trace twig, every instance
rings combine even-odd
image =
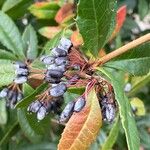
[[[144,42],[150,41],[150,33],[148,34],[147,34],[127,44],[123,46],[108,54],[99,59],[93,66],[93,68],[97,68],[96,67],[101,65],[120,55],[130,50],[135,47],[136,47],[141,44],[146,43]]]

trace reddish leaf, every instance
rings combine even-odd
[[[114,30],[110,39],[110,41],[115,37],[120,30],[123,25],[124,22],[126,18],[126,6],[125,5],[121,7],[120,7],[117,12],[116,23],[115,29]]]
[[[95,139],[97,135],[102,124],[102,119],[100,107],[94,87],[88,92],[87,91],[88,95],[86,97],[86,104],[84,108],[78,113],[73,113],[73,114],[66,126],[63,133],[58,146],[58,150],[87,150],[88,148]]]
[[[74,31],[72,35],[71,36],[71,40],[73,44],[73,46],[77,47],[81,45],[82,43],[83,45],[83,39],[81,35],[78,31]]]
[[[67,22],[65,21],[74,17],[73,9],[74,11],[74,5],[70,3],[68,3],[66,4],[60,8],[55,17],[56,22],[60,24],[64,22]]]
[[[54,37],[55,35],[61,31],[61,28],[59,27],[54,26],[52,27],[44,27],[40,29],[39,28],[39,33],[45,37],[49,38],[50,39]]]

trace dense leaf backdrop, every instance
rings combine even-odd
[[[84,109],[79,113],[75,113],[66,126],[66,128],[57,122],[58,116],[50,114],[42,121],[38,122],[34,114],[30,115],[27,111],[27,106],[33,101],[37,95],[46,89],[47,83],[40,84],[39,81],[35,81],[37,84],[29,82],[23,85],[24,99],[17,104],[13,110],[8,109],[4,99],[0,100],[0,149],[5,150],[50,150],[56,150],[57,148],[61,150],[69,149],[87,149],[88,146],[92,150],[103,149],[101,150],[120,149],[139,150],[139,148],[146,150],[150,150],[150,103],[149,99],[150,95],[150,72],[150,42],[147,42],[116,58],[97,68],[96,73],[104,77],[112,83],[114,90],[118,107],[118,113],[114,122],[110,124],[102,121],[101,110],[95,92],[93,88],[86,99],[87,103]],[[147,0],[82,0],[76,1],[70,0],[66,2],[65,0],[47,0],[41,2],[30,0],[0,0],[0,5],[1,9],[0,14],[0,90],[5,86],[9,85],[13,80],[15,76],[14,61],[19,60],[26,61],[26,59],[32,60],[32,67],[37,69],[44,68],[43,64],[39,60],[40,56],[44,54],[49,54],[49,50],[57,45],[61,37],[71,38],[73,44],[77,47],[79,46],[83,53],[87,55],[90,59],[95,59],[101,56],[101,52],[105,55],[123,45],[149,32],[150,30],[150,2]],[[86,87],[79,88],[70,88],[65,94],[65,103],[63,107],[70,101],[82,94]],[[136,106],[137,111],[144,110],[145,114],[137,115],[131,109]],[[137,101],[131,104],[131,99],[137,97],[141,101],[140,106]],[[131,89],[125,93],[124,90],[128,83],[131,85]],[[75,129],[74,136],[70,135]],[[72,132],[68,132],[70,129]]]

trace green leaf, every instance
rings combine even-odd
[[[33,142],[37,142],[41,139],[43,135],[45,136],[47,131],[50,127],[50,120],[49,116],[44,118],[42,121],[38,122],[37,117],[36,119],[36,114],[30,114],[26,111],[27,109],[27,108],[23,109],[22,109],[18,111],[18,116],[19,122],[21,126],[22,129],[27,137]],[[24,84],[23,87],[23,92],[26,97],[32,95],[30,94],[34,92],[34,90],[30,85],[26,84]],[[36,137],[37,135],[37,139]]]
[[[20,129],[18,122],[17,120],[16,123],[15,121],[7,131],[3,137],[4,138],[0,139],[0,146],[1,146],[7,143],[14,134],[16,134],[16,131],[17,133]]]
[[[19,108],[27,107],[32,101],[37,100],[35,98],[37,94],[38,94],[44,90],[46,88],[47,84],[48,83],[44,83],[38,87],[29,95],[24,98],[24,99],[17,103],[18,104],[14,107]]]
[[[130,74],[138,76],[145,75],[149,72],[150,64],[150,42],[146,43],[133,49],[132,49],[128,52],[115,59],[114,61],[111,61],[107,63],[103,66],[108,67],[119,69],[122,70],[126,72],[129,72]]]
[[[28,96],[33,92],[34,92],[34,90],[29,84],[25,83],[24,85],[23,83],[23,93],[25,97]]]
[[[5,1],[6,0],[0,0],[0,8],[2,5]]]
[[[9,61],[4,60],[0,60],[0,65],[1,63],[0,68],[0,76],[1,78],[0,83],[0,87],[3,86],[10,84],[12,81],[13,83],[14,77],[15,79],[15,74],[14,65]]]
[[[6,0],[2,7],[2,11],[5,12],[12,8],[16,5],[22,1],[23,0]]]
[[[101,48],[105,45],[109,38],[110,33],[113,29],[114,27],[115,13],[116,1],[114,0],[89,0],[87,3],[87,0],[80,0],[78,7],[78,11],[77,22],[80,32],[84,40],[84,45],[86,49],[86,50],[90,50],[90,52],[96,56],[98,56],[98,53]]]
[[[17,60],[16,56],[12,53],[6,50],[4,50],[0,49],[0,59],[4,59],[13,60]]]
[[[0,42],[10,50],[12,50],[12,52],[18,56],[19,56],[20,59],[23,59],[24,57],[23,49],[23,45],[22,41],[21,36],[18,29],[14,23],[11,19],[10,17],[9,17],[1,11],[0,12]]]
[[[102,147],[102,150],[111,150],[114,144],[117,139],[119,131],[119,116],[118,116],[112,128],[111,129],[111,130],[108,137],[107,138]]]
[[[79,94],[82,95],[85,90],[85,87],[82,87],[82,86],[78,88],[74,87],[69,87],[67,91],[71,93]]]
[[[41,59],[35,59],[32,63],[32,65],[31,63],[32,68],[41,69],[41,70],[46,69],[46,67],[44,63],[39,60]]]
[[[103,70],[101,69],[102,72],[109,77],[113,86],[116,100],[117,100],[119,108],[119,112],[123,128],[125,132],[126,138],[127,143],[128,147],[129,150],[139,150],[140,144],[139,136],[138,133],[137,129],[133,115],[129,101],[125,94],[123,88],[124,90],[124,84],[122,83],[123,81],[122,77],[119,75],[113,75],[107,71],[103,69]]]
[[[28,25],[25,30],[23,34],[23,37],[22,37],[24,44],[27,58],[33,60],[37,57],[38,53],[37,45],[38,43],[36,31],[34,29],[31,25]]]
[[[150,64],[150,57],[146,57],[142,58],[131,59],[125,60],[120,60],[112,62],[105,64],[106,67],[116,68],[125,72],[127,72],[135,76],[139,76],[147,74],[149,72]]]
[[[33,143],[37,142],[41,140],[41,136],[36,133],[35,132],[30,125],[26,117],[26,115],[25,110],[21,109],[17,111],[18,120],[21,128],[23,132],[29,140],[33,142]]]
[[[50,19],[54,18],[59,8],[59,7],[58,3],[54,2],[46,2],[44,3],[37,3],[33,4],[29,7],[29,11],[35,16],[39,19]]]
[[[24,15],[27,11],[27,9],[33,2],[30,0],[6,0],[2,8],[2,11],[7,13],[11,18],[16,19],[17,19],[24,16]]]
[[[5,125],[7,122],[7,113],[6,106],[6,102],[3,98],[3,100],[0,100],[0,125]]]
[[[44,137],[48,136],[49,138],[49,133],[51,132],[49,132],[51,127],[50,122],[50,118],[51,120],[50,115],[46,115],[44,119],[40,121],[39,122],[35,113],[34,114],[30,114],[26,112],[26,117],[30,125],[35,132],[43,137]]]
[[[145,19],[144,18],[148,13],[149,9],[149,5],[147,0],[139,0],[138,3],[138,11],[141,19]]]

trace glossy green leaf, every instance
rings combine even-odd
[[[5,1],[6,0],[0,0],[0,8],[2,5]]]
[[[23,43],[21,37],[21,36],[18,29],[14,23],[11,19],[11,18],[6,15],[6,14],[1,11],[0,12],[0,42],[15,54],[21,59],[25,58],[24,57],[23,48]]]
[[[33,60],[37,57],[38,53],[38,46],[37,48],[38,41],[36,32],[32,26],[33,25],[28,25],[25,30],[23,34],[22,40],[23,38],[25,52],[28,59]]]
[[[46,67],[44,63],[39,60],[41,59],[35,59],[32,63],[31,66],[34,68],[41,69],[43,69],[41,70],[46,69]]]
[[[50,129],[51,127],[50,120],[51,118],[50,119],[50,115],[47,114],[43,120],[40,121],[39,122],[35,113],[31,114],[30,114],[26,112],[26,117],[30,125],[35,132],[43,137],[45,137],[49,136]]]
[[[18,116],[19,122],[23,131],[28,138],[33,142],[37,142],[44,136],[42,135],[46,135],[47,130],[49,130],[50,126],[50,120],[49,116],[44,119],[43,120],[39,122],[36,117],[36,114],[29,114],[29,112],[27,112],[27,108],[29,104],[23,109],[18,110]],[[26,97],[32,95],[30,94],[34,92],[34,90],[30,85],[26,84],[24,84],[23,87],[23,92],[25,96]],[[34,100],[33,98],[32,100]]]
[[[6,50],[4,50],[0,49],[0,59],[6,59],[13,60],[17,60],[17,57],[12,53]]]
[[[33,4],[29,7],[29,11],[35,16],[39,19],[50,19],[54,18],[59,8],[59,7],[58,3],[54,2],[44,2],[38,3],[38,2],[34,4]]]
[[[113,75],[107,71],[105,70],[100,70],[109,77],[113,86],[116,100],[117,100],[119,108],[119,112],[121,120],[122,125],[126,136],[126,139],[128,147],[129,150],[139,150],[140,145],[140,141],[137,129],[133,115],[129,101],[125,94],[123,89],[124,89],[123,85],[125,85],[121,82],[123,82],[122,75],[121,77],[118,72],[118,75]]]
[[[90,52],[96,56],[98,56],[98,53],[101,48],[105,45],[108,40],[109,36],[112,31],[114,27],[115,14],[116,14],[115,10],[116,5],[116,1],[114,0],[104,0],[106,1],[100,0],[89,0],[87,3],[87,0],[80,0],[78,7],[78,11],[77,22],[79,29],[84,41],[84,48],[85,46],[86,50],[90,50]]]
[[[6,102],[3,98],[2,101],[0,98],[0,125],[5,125],[7,122],[7,113],[6,106]]]
[[[17,19],[24,16],[24,15],[27,11],[27,8],[34,2],[30,0],[6,0],[4,4],[3,3],[2,11],[7,13],[11,18],[16,19]]]
[[[43,83],[43,84],[36,88],[31,94],[27,96],[19,102],[17,103],[16,108],[21,108],[26,107],[33,101],[37,99],[35,99],[36,95],[37,95],[45,89],[47,85],[47,83]]]
[[[1,63],[0,68],[0,79],[1,77],[0,83],[0,87],[3,86],[10,84],[12,81],[13,83],[13,81],[15,77],[15,72],[13,64],[9,61],[4,60],[0,60],[0,65]]]
[[[108,67],[115,68],[122,70],[126,72],[128,72],[133,75],[142,76],[140,75],[145,75],[149,72],[150,64],[150,43],[148,43],[150,42],[146,43],[133,49],[132,49],[128,52],[122,55],[114,60],[109,62],[104,65],[104,66]]]
[[[12,8],[16,5],[22,1],[23,0],[6,0],[4,4],[3,3],[2,11],[6,12],[7,11]]]
[[[34,90],[29,84],[25,83],[24,85],[23,83],[23,90],[22,90],[25,97],[28,96],[33,92],[34,92]]]
[[[7,143],[13,135],[17,133],[20,129],[18,122],[17,120],[16,123],[15,121],[7,131],[3,137],[4,138],[0,139],[0,146],[1,146]]]
[[[69,87],[67,91],[71,93],[79,94],[82,95],[85,90],[85,87],[78,87],[80,88],[73,87]]]
[[[142,58],[130,59],[124,60],[120,60],[112,62],[110,62],[104,65],[107,67],[116,68],[125,72],[127,72],[135,76],[139,76],[147,74],[149,72],[150,64],[150,57],[146,57]]]
[[[40,141],[41,140],[41,136],[36,133],[35,132],[30,125],[26,117],[26,114],[24,109],[21,109],[17,111],[18,120],[21,128],[23,132],[29,140],[33,142],[33,143],[36,142]]]
[[[117,139],[119,131],[119,116],[118,116],[115,122],[112,127],[110,132],[109,135],[106,140],[102,146],[102,149],[100,150],[111,150],[113,146]]]

